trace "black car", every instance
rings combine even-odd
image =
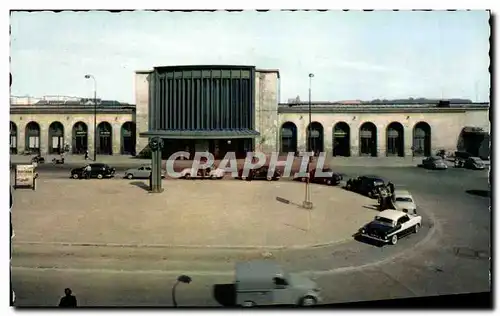
[[[486,168],[485,164],[484,163],[481,158],[477,157],[470,157],[464,161],[463,166],[464,168],[476,170],[482,170]]]
[[[245,178],[244,173],[244,169],[240,169],[238,172],[238,178],[244,180],[250,181],[251,180],[269,180],[267,181],[279,180],[281,176],[281,173],[277,170],[275,169],[273,174],[272,176],[268,175],[269,169],[269,167],[265,166],[255,169],[250,169],[247,176]]]
[[[346,189],[355,192],[365,195],[369,196],[371,198],[375,198],[377,194],[374,194],[375,189],[381,186],[384,186],[385,184],[384,180],[380,177],[376,176],[361,176],[356,178],[348,180],[346,184]]]
[[[93,164],[89,164],[91,168],[90,174],[90,178],[98,178],[96,179],[109,178],[114,177],[115,173],[115,168],[113,168],[106,164],[100,163],[91,163]],[[83,178],[84,176],[84,171],[86,167],[85,165],[84,167],[72,169],[71,172],[71,177],[75,179]]]
[[[323,168],[321,173],[325,173],[329,175],[326,176],[321,174],[316,174],[316,169],[313,170],[309,172],[310,178],[310,182],[313,183],[323,184],[330,185],[339,185],[343,177],[341,174],[333,172],[334,171],[330,168]],[[307,180],[306,177],[299,177],[294,179],[304,182]]]

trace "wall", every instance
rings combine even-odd
[[[259,132],[260,136],[255,139],[256,151],[271,152],[276,150],[277,140],[278,142],[277,136],[279,131],[278,116],[277,110],[278,106],[278,72],[256,72],[255,77],[255,130]]]
[[[139,136],[140,133],[147,132],[149,127],[149,120],[148,116],[150,104],[149,103],[149,89],[150,91],[149,82],[150,72],[136,72],[135,77],[135,81],[136,111],[135,115],[136,121],[136,151],[138,155],[142,150],[148,146],[148,138],[144,138]]]
[[[40,125],[40,148],[42,154],[47,154],[49,146],[49,127],[51,123],[58,121],[64,126],[64,143],[72,146],[73,128],[74,124],[81,121],[87,124],[88,132],[88,141],[89,153],[93,154],[94,146],[94,114],[10,114],[10,120],[17,125],[17,145],[18,153],[22,153],[25,149],[25,134],[26,126],[29,122],[34,121]],[[130,121],[134,121],[133,114],[113,114],[108,113],[97,115],[97,126],[101,122],[107,122],[111,124],[112,128],[112,146],[113,154],[120,154],[121,144],[121,128],[124,123]]]
[[[333,128],[335,124],[342,121],[347,123],[350,127],[350,138],[351,156],[359,156],[359,129],[364,122],[372,122],[377,126],[378,156],[386,156],[386,128],[392,122],[400,122],[404,127],[404,148],[405,156],[413,155],[411,149],[413,141],[413,128],[419,122],[427,122],[431,128],[431,152],[434,153],[439,149],[444,149],[448,151],[452,151],[456,150],[459,135],[464,126],[473,126],[487,128],[489,132],[488,109],[457,112],[400,113],[358,113],[354,112],[350,113],[330,113],[312,114],[312,122],[318,122],[322,124],[324,129],[324,144],[325,150],[328,154],[332,154],[333,132]],[[297,139],[298,151],[305,151],[306,147],[306,131],[308,123],[308,113],[283,113],[279,115],[279,128],[284,123],[288,121],[293,122],[297,127],[298,132]]]

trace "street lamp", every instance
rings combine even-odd
[[[94,83],[94,161],[98,160],[97,159],[96,157],[97,149],[97,119],[96,121],[97,114],[97,107],[96,88],[96,80],[94,76],[90,74],[88,74],[84,76],[87,79],[92,79]]]
[[[174,306],[175,307],[177,307],[176,294],[176,288],[179,283],[183,283],[187,284],[191,283],[192,280],[191,277],[190,277],[186,275],[180,275],[177,279],[177,280],[172,289],[172,298]]]
[[[311,105],[312,107],[311,100],[311,93],[312,79],[315,75],[311,72],[309,75],[309,96],[308,109],[309,119],[307,140],[308,146],[308,151],[310,150],[314,153],[311,131],[312,131],[311,124],[312,120]],[[305,198],[303,202],[303,207],[306,209],[313,209],[313,204],[311,200],[310,193],[310,163],[312,157],[308,157],[307,171],[308,175],[306,179]],[[308,228],[310,225],[310,217],[309,221]]]

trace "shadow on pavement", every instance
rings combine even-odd
[[[233,284],[217,284],[213,286],[213,296],[216,301],[223,306],[228,307],[232,307],[236,306],[236,298],[235,285]]]
[[[130,182],[130,184],[138,187],[144,189],[144,190],[149,192],[150,188],[149,185],[141,181],[134,181]]]
[[[466,193],[473,195],[489,198],[491,195],[490,191],[488,190],[466,190]]]
[[[296,206],[300,208],[304,208],[303,207],[302,205],[289,200],[284,198],[278,197],[276,197],[276,200],[279,202],[286,204],[288,204]]]
[[[378,205],[371,205],[367,206],[364,206],[362,207],[368,209],[373,210],[379,210],[379,209]]]

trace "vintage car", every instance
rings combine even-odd
[[[478,170],[482,170],[486,168],[485,164],[484,163],[481,158],[477,157],[469,157],[464,161],[463,166],[464,168]]]
[[[224,177],[225,171],[224,169],[218,169],[220,168],[214,169],[209,167],[203,170],[197,170],[196,174],[193,174],[193,169],[191,168],[186,168],[182,170],[180,174],[180,178],[189,179],[221,179]]]
[[[423,167],[427,169],[442,170],[444,170],[448,168],[448,167],[445,161],[442,157],[438,156],[430,156],[432,157],[427,157],[423,159],[422,164]]]
[[[360,229],[360,233],[363,237],[387,244],[388,243],[395,245],[399,239],[412,233],[417,233],[421,227],[422,217],[414,213],[407,213],[396,210],[384,210],[377,215],[372,222],[369,223]]]
[[[127,169],[125,172],[125,178],[130,179],[145,179],[149,178],[152,171],[152,169],[151,165],[145,165],[135,168]],[[161,173],[161,177],[165,179],[165,173],[162,169]]]
[[[327,175],[329,176],[324,176],[320,174],[316,175],[316,169],[313,170],[309,172],[309,178],[311,183],[314,183],[330,185],[338,185],[343,180],[343,176],[341,174],[333,172],[334,171],[330,168],[323,168],[321,172],[329,174]],[[304,182],[307,180],[307,177],[303,177],[298,174],[294,174],[294,180],[296,180]]]
[[[88,165],[91,167],[90,176],[90,178],[98,178],[96,179],[110,178],[114,177],[115,173],[115,168],[113,168],[106,164],[100,163],[92,163]],[[73,169],[71,171],[71,177],[74,179],[84,178],[84,172],[87,165],[82,167]]]
[[[272,175],[269,175],[269,167],[267,166],[263,166],[258,168],[248,170],[248,174],[244,176],[244,169],[242,168],[238,170],[238,179],[250,181],[253,180],[266,180],[268,181],[279,180],[281,176],[281,175],[280,171],[275,169]]]
[[[345,187],[348,190],[362,194],[367,196],[371,198],[377,198],[376,189],[380,186],[385,186],[385,182],[381,177],[375,176],[359,176],[359,177],[348,180]]]
[[[40,155],[36,155],[38,156],[33,157],[31,160],[32,163],[41,164],[45,163],[45,158]]]
[[[394,206],[396,210],[402,211],[406,213],[415,213],[417,208],[415,201],[413,197],[408,190],[396,190],[394,191],[393,202]]]

